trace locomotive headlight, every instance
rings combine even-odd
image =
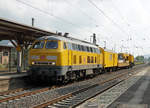
[[[36,62],[32,62],[32,65],[36,64],[34,63]]]
[[[53,65],[54,65],[57,63],[55,62],[50,63]]]

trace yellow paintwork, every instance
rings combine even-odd
[[[121,63],[118,63],[118,67],[124,67],[129,66],[129,62],[125,62]]]
[[[62,60],[61,66],[65,66],[80,65],[84,65],[93,64],[99,64],[99,54],[95,53],[85,52],[82,51],[68,50],[68,47],[66,50],[62,48],[61,55],[62,53],[61,57],[62,56],[61,62]],[[93,63],[89,63],[88,64],[87,59],[88,55],[90,58],[90,60],[92,56],[93,58],[94,63],[93,61]],[[62,45],[63,47],[63,41],[61,41]],[[96,63],[95,62],[95,56],[96,58]],[[80,62],[80,58],[81,56],[81,60]],[[74,59],[75,56],[76,59]]]
[[[104,56],[103,52],[104,54],[104,49],[100,47],[101,48],[99,48],[101,53],[99,55],[99,63],[103,65],[101,66],[104,66]]]
[[[58,48],[56,49],[46,49],[44,44],[44,47],[41,49],[32,49],[32,45],[29,51],[29,65],[32,65],[32,62],[36,62],[34,61],[39,62],[56,62],[56,65],[60,65],[61,63],[61,58],[62,60],[61,55],[61,41],[58,41]],[[57,56],[57,60],[48,60],[46,57],[49,56]],[[33,61],[32,56],[39,56],[39,59],[34,60]],[[47,41],[46,39],[45,42]],[[35,42],[37,42],[36,40]]]
[[[39,62],[50,62],[48,61],[52,62],[56,62],[56,66],[64,66],[81,65],[96,64],[100,64],[104,63],[102,61],[103,57],[102,59],[102,54],[93,53],[89,52],[78,51],[72,50],[64,49],[63,46],[64,42],[62,41],[58,41],[58,49],[46,49],[44,45],[44,48],[40,49],[32,49],[32,46],[29,52],[29,64],[32,65],[32,62],[38,61]],[[48,60],[47,61],[46,56],[57,56],[57,60]],[[32,56],[40,56],[40,59],[36,60],[32,60]],[[91,61],[93,57],[93,62],[88,63],[87,59],[89,55],[90,59],[90,61]],[[74,56],[76,56],[76,63],[74,63]],[[45,59],[41,59],[41,56],[45,56]],[[47,41],[46,39],[45,42]],[[36,40],[35,42],[37,42]],[[95,60],[96,58],[96,62]]]
[[[118,54],[122,55],[123,59],[122,62],[119,62],[118,60],[118,67],[124,67],[129,66],[129,54],[125,53],[120,53]]]
[[[104,65],[103,63],[104,67],[104,68],[113,67],[117,66],[118,56],[117,58],[117,53],[115,53],[111,51],[107,51],[103,50],[103,55],[104,63],[103,61]]]
[[[134,56],[130,54],[129,55],[129,61],[130,63],[134,63]]]
[[[131,55],[125,53],[121,53],[124,59],[122,63],[119,63],[118,60],[118,54],[111,51],[104,51],[104,49],[99,47],[100,52],[101,52],[100,54],[88,52],[82,51],[68,50],[68,48],[64,49],[63,47],[64,43],[64,41],[58,41],[58,48],[56,49],[46,49],[45,46],[41,49],[32,49],[32,45],[29,51],[29,65],[36,65],[31,63],[36,62],[53,62],[57,63],[54,65],[59,66],[65,66],[82,65],[97,64],[101,64],[104,68],[115,67],[119,67],[128,66],[129,64],[129,62],[134,62],[134,57]],[[48,61],[47,56],[55,56],[58,58],[54,60],[49,60]],[[39,56],[39,58],[35,60],[36,59],[32,59],[32,56]],[[51,40],[44,40],[46,42]],[[90,59],[90,62],[88,62],[88,59]],[[92,60],[93,58],[93,62],[91,62]],[[66,41],[65,43],[68,44]],[[36,40],[35,42],[37,42]]]
[[[113,66],[116,67],[117,67],[118,63],[118,55],[119,54],[115,53],[113,55],[113,64],[114,62]]]
[[[125,53],[123,53],[123,57],[127,60],[125,61],[129,61],[129,54]]]

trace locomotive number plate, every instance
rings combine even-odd
[[[57,60],[57,56],[47,56],[46,58],[49,60]]]

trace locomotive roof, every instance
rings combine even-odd
[[[36,39],[39,40],[46,40],[44,39],[49,40],[62,40],[63,41],[72,43],[81,45],[88,46],[96,48],[98,48],[98,46],[93,44],[89,42],[84,41],[77,39],[69,37],[60,36],[56,35],[52,36],[46,36]]]
[[[105,49],[103,50],[109,52],[114,53],[118,53],[112,50],[106,49]]]
[[[117,53],[120,54],[129,55],[129,53]]]

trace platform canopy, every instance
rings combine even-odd
[[[20,43],[22,43],[24,41],[30,41],[30,42],[34,40],[39,37],[44,36],[56,35],[57,34],[49,31],[46,31],[41,29],[30,26],[29,26],[15,22],[0,18],[0,40],[14,40]]]
[[[21,65],[22,61],[21,61],[22,59],[21,54],[22,50],[30,48],[28,46],[32,44],[32,43],[35,39],[43,36],[48,36],[55,35],[57,34],[49,31],[46,31],[41,29],[30,26],[29,26],[15,22],[11,21],[1,18],[0,19],[0,40],[10,40],[12,44],[16,47],[17,53],[17,72],[20,72],[21,70]]]

